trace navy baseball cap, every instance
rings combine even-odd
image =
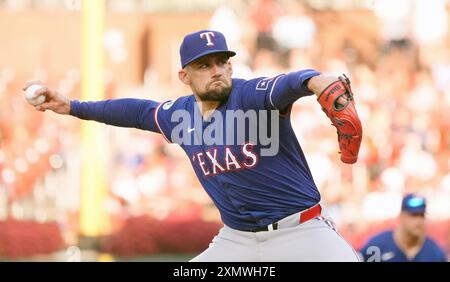
[[[202,30],[189,34],[185,36],[182,43],[180,47],[180,53],[181,63],[182,69],[188,64],[197,59],[206,55],[214,53],[227,53],[229,57],[235,56],[237,54],[235,52],[228,50],[226,40],[223,34],[217,31],[209,30]]]
[[[402,203],[401,210],[408,213],[413,214],[425,214],[426,206],[426,202],[425,198],[416,194],[408,194],[403,198]]]

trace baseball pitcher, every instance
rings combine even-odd
[[[116,126],[136,128],[160,133],[168,142],[180,145],[187,155],[201,184],[219,210],[224,226],[213,239],[208,249],[191,260],[193,261],[358,261],[358,256],[351,246],[338,233],[332,220],[326,213],[303,152],[292,128],[290,117],[292,104],[303,96],[316,95],[320,106],[336,128],[342,163],[356,163],[362,138],[362,127],[356,111],[349,79],[344,76],[337,78],[309,69],[283,74],[270,78],[264,77],[248,80],[232,78],[233,69],[229,58],[237,54],[228,49],[224,35],[214,30],[202,30],[185,36],[180,48],[181,68],[178,73],[180,81],[190,87],[192,94],[172,101],[159,102],[141,99],[116,99],[92,102],[83,102],[69,99],[43,85],[35,94],[46,96],[45,102],[34,107],[39,111],[51,110],[57,113],[70,115],[86,120],[92,120]],[[24,90],[34,83],[30,82],[25,85]]]

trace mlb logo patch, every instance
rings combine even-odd
[[[167,110],[173,105],[174,101],[169,101],[167,102],[162,105],[162,108],[165,110]]]
[[[256,90],[267,90],[269,85],[272,81],[275,78],[266,78],[264,79],[263,79],[258,82],[256,86]]]

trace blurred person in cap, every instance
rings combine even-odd
[[[414,194],[408,194],[402,198],[401,211],[398,220],[398,225],[392,230],[383,231],[369,239],[365,246],[361,249],[360,253],[365,262],[447,262],[446,253],[438,246],[436,242],[426,235],[426,199],[420,195]]]

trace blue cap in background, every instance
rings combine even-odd
[[[416,194],[409,194],[405,195],[402,201],[401,211],[409,213],[412,214],[425,214],[426,206],[426,199],[423,197]]]
[[[180,47],[180,53],[181,63],[182,69],[188,64],[197,59],[206,55],[214,53],[227,53],[229,57],[236,55],[236,53],[229,50],[227,45],[226,40],[223,34],[217,31],[207,30],[203,30],[193,33],[189,34],[185,36],[183,41]]]

